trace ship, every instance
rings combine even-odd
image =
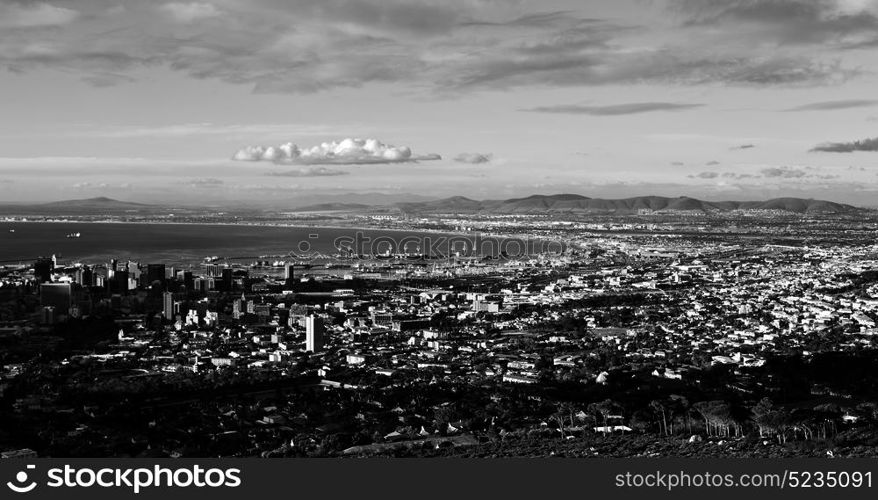
[[[79,238],[81,237],[81,233],[77,232],[73,233],[70,233],[66,235],[66,238]]]

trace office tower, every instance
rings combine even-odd
[[[52,306],[45,306],[40,309],[40,323],[46,325],[50,325],[55,323],[56,319],[55,308]]]
[[[222,266],[218,264],[206,264],[206,272],[208,277],[220,277],[222,272]]]
[[[139,262],[129,261],[125,264],[125,269],[129,274],[129,278],[133,278],[139,282],[142,272]]]
[[[118,261],[117,259],[112,259],[108,262],[107,269],[107,276],[108,280],[112,280],[114,276],[117,269]]]
[[[166,320],[170,321],[174,321],[174,313],[175,305],[173,295],[173,293],[169,292],[164,292],[162,296],[163,300],[163,316]]]
[[[159,282],[161,286],[164,286],[166,281],[166,269],[164,264],[148,264],[147,266],[146,281],[145,285],[148,287],[153,285],[154,282]]]
[[[68,283],[43,283],[40,287],[40,305],[44,307],[53,307],[56,315],[67,315],[72,302],[72,296],[71,285]]]
[[[306,319],[306,350],[309,351],[314,352],[322,350],[324,343],[324,331],[322,318],[314,315],[309,315]]]
[[[244,314],[246,306],[246,300],[243,294],[242,294],[241,298],[234,300],[233,305],[233,318],[236,320],[240,319]]]
[[[83,266],[76,269],[74,280],[76,283],[84,287],[88,287],[93,286],[94,281],[92,269],[87,266]]]
[[[233,287],[233,270],[230,268],[224,268],[221,272],[221,283],[220,290],[225,291],[231,291]]]
[[[113,275],[110,287],[112,292],[127,292],[129,289],[129,272],[124,270],[116,270]]]
[[[34,276],[38,283],[42,283],[51,281],[54,268],[54,264],[52,259],[40,258],[34,264]]]
[[[294,278],[294,264],[286,264],[284,267],[285,271],[284,275],[285,279],[288,283],[292,281]]]

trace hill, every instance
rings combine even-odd
[[[7,214],[34,215],[44,215],[48,216],[59,215],[112,214],[138,212],[151,212],[162,209],[159,206],[139,203],[121,201],[105,197],[97,197],[95,198],[68,200],[37,204],[8,204],[0,205],[0,213]]]
[[[794,198],[780,198],[761,201],[731,201],[711,202],[688,197],[677,197],[643,196],[621,199],[601,199],[572,194],[560,194],[556,195],[534,195],[524,198],[478,201],[462,197],[453,197],[448,199],[414,203],[401,203],[396,206],[404,212],[426,213],[447,212],[472,212],[506,214],[520,214],[588,212],[629,214],[644,210],[655,211],[691,211],[710,212],[736,210],[777,210],[798,213],[849,213],[863,210],[854,206],[821,200]]]

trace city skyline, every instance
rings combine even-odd
[[[0,199],[16,202],[102,197],[152,203],[186,200],[194,204],[276,203],[303,197],[340,198],[347,193],[500,199],[539,193],[571,192],[593,197],[616,198],[639,195],[688,196],[711,200],[750,200],[794,195],[868,206],[878,190],[877,100],[873,94],[878,1],[734,1],[510,2],[478,0],[449,4],[427,1],[361,2],[342,1],[141,3],[118,0],[74,0],[63,2],[2,2],[0,8],[0,80],[4,118],[0,124]],[[309,153],[292,156],[275,153],[288,142]],[[376,139],[368,148],[347,138]]]

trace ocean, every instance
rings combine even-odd
[[[261,256],[273,260],[294,255],[337,254],[336,243],[342,237],[349,248],[360,248],[363,253],[381,253],[390,248],[390,243],[406,238],[405,251],[419,253],[423,238],[441,238],[440,234],[377,229],[285,227],[246,225],[214,225],[150,223],[0,222],[0,265],[11,265],[33,261],[36,257],[54,255],[64,262],[102,262],[112,258],[150,263],[177,263],[201,261],[208,256],[235,259],[252,260]],[[79,232],[80,237],[66,237]]]

